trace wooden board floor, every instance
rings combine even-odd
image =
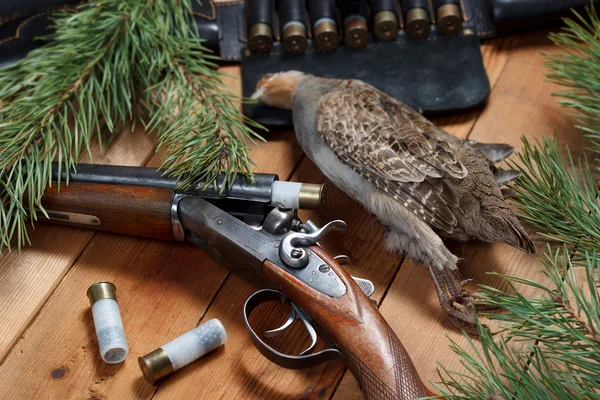
[[[270,363],[253,348],[242,321],[242,304],[256,288],[211,260],[203,251],[184,244],[174,244],[40,224],[31,233],[32,245],[20,252],[5,254],[0,261],[0,398],[8,399],[211,399],[289,398],[360,399],[360,391],[341,363],[331,363],[303,371],[284,370]],[[424,381],[437,380],[437,363],[460,370],[459,360],[449,348],[450,339],[466,345],[466,340],[444,320],[428,273],[415,262],[386,252],[382,245],[382,231],[373,217],[340,192],[332,190],[326,208],[317,212],[301,213],[321,224],[335,218],[349,222],[349,232],[331,235],[322,243],[334,254],[348,254],[353,262],[347,267],[353,275],[370,279],[377,285],[373,297],[408,351]],[[533,139],[555,132],[575,152],[580,148],[579,133],[573,128],[574,122],[559,109],[550,94],[558,88],[546,82],[541,51],[558,51],[547,39],[547,32],[533,32],[486,42],[481,46],[493,91],[485,109],[435,120],[457,136],[481,141],[510,143],[519,148],[521,134]],[[201,323],[215,317],[220,318],[229,333],[229,342],[222,348],[176,373],[156,387],[143,380],[136,359]],[[122,365],[105,365],[99,357],[86,290],[90,284],[100,280],[115,282],[130,349],[129,357]],[[538,259],[502,245],[467,243],[451,245],[461,261],[462,274],[476,283],[501,286],[502,282],[485,274],[490,270],[542,280]],[[253,158],[262,171],[278,173],[282,179],[324,183],[323,175],[303,155],[292,132],[272,132],[267,135],[269,141],[253,150]],[[93,163],[159,166],[160,157],[154,154],[155,139],[139,130],[122,132],[103,154],[95,147]],[[285,350],[298,351],[306,337],[294,331]],[[228,78],[228,84],[239,93],[240,80]],[[239,67],[226,67],[225,71],[237,77]],[[263,317],[255,323],[275,327]]]

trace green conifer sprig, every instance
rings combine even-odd
[[[470,338],[468,350],[453,342],[452,347],[468,372],[461,373],[441,367],[438,389],[448,399],[477,399],[498,400],[521,399],[600,399],[600,202],[599,183],[592,174],[592,161],[585,159],[574,161],[568,149],[563,154],[556,140],[544,138],[542,142],[530,143],[526,139],[518,163],[511,163],[511,167],[521,169],[522,177],[515,182],[515,201],[523,217],[555,245],[559,246],[553,251],[548,243],[543,271],[550,282],[549,287],[534,281],[512,276],[504,276],[511,290],[507,293],[484,285],[480,298],[484,304],[500,307],[504,313],[486,315],[491,319],[499,321],[501,335],[494,335],[479,323],[480,342],[478,347]],[[560,104],[573,110],[581,123],[580,127],[592,143],[590,147],[600,159],[600,20],[592,6],[586,19],[577,13],[576,20],[565,20],[567,27],[560,33],[550,35],[551,39],[564,50],[564,54],[546,56],[550,80],[567,87],[554,95],[561,97]],[[533,289],[537,292],[534,299],[523,294],[526,289]]]
[[[214,63],[215,59],[203,45],[194,27],[191,0],[100,0],[81,7],[77,13],[62,12],[54,16],[55,31],[51,43],[29,53],[25,59],[0,71],[0,247],[10,247],[14,236],[19,249],[28,240],[25,222],[36,220],[36,214],[29,211],[40,207],[40,200],[46,185],[51,183],[51,164],[55,159],[63,169],[74,167],[82,152],[90,152],[91,139],[96,136],[101,145],[129,121],[139,121],[159,136],[159,145],[166,150],[163,167],[185,187],[201,181],[211,184],[219,173],[225,173],[225,185],[232,181],[238,172],[251,176],[248,142],[258,137],[253,130],[260,126],[245,118],[238,110],[235,95],[226,88]]]
[[[461,358],[461,364],[467,368],[468,374],[457,373],[441,367],[441,383],[436,386],[447,399],[526,399],[537,400],[558,399],[571,400],[600,399],[600,294],[598,276],[600,269],[600,258],[595,254],[586,253],[585,276],[577,276],[571,262],[567,248],[559,248],[554,252],[548,247],[543,271],[551,283],[550,287],[528,280],[515,277],[500,275],[508,281],[511,291],[507,293],[487,286],[481,294],[483,303],[501,307],[506,312],[499,314],[489,314],[488,318],[500,321],[504,331],[502,336],[494,335],[480,324],[479,329],[481,349],[469,338],[469,349],[465,349],[453,341],[451,347]],[[517,289],[517,285],[533,288],[542,293],[537,299],[530,299]]]
[[[575,114],[581,121],[581,128],[587,135],[591,142],[593,150],[600,154],[600,17],[597,13],[592,2],[585,15],[574,12],[576,18],[563,20],[566,26],[560,33],[551,33],[549,36],[552,41],[563,50],[564,54],[546,54],[546,64],[551,71],[548,75],[549,80],[565,87],[566,88],[553,94],[554,95],[563,98],[558,102],[565,107],[573,109]]]
[[[516,193],[515,204],[521,211],[521,217],[539,230],[540,234],[553,241],[568,245],[571,250],[573,262],[586,262],[584,254],[600,250],[600,209],[598,183],[594,178],[590,166],[585,160],[581,160],[576,164],[567,148],[563,154],[557,141],[552,139],[544,138],[534,144],[523,138],[523,147],[518,156],[518,162],[508,161],[511,168],[521,169],[522,174],[514,188]]]

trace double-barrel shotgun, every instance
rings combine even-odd
[[[310,367],[332,360],[343,360],[354,375],[366,399],[414,399],[428,394],[408,354],[392,329],[369,298],[374,289],[370,281],[350,276],[336,259],[319,245],[318,241],[332,229],[345,229],[346,224],[338,219],[320,227],[311,221],[301,222],[294,209],[319,207],[323,200],[322,185],[278,181],[276,174],[254,174],[254,183],[239,175],[232,184],[223,189],[221,180],[212,186],[199,185],[184,191],[178,190],[176,180],[165,176],[163,171],[147,168],[79,164],[76,171],[68,173],[68,185],[63,184],[67,176],[63,172],[59,191],[56,184],[48,187],[42,199],[42,207],[37,211],[39,220],[118,233],[164,240],[187,241],[203,248],[217,260],[235,271],[253,271],[263,276],[276,289],[262,289],[250,296],[244,306],[245,321],[253,343],[265,357],[283,367],[297,369]],[[311,346],[299,355],[284,354],[272,348],[253,330],[248,321],[249,316],[258,305],[272,300],[283,300],[290,305],[290,317],[282,327],[268,332],[266,336],[272,336],[285,330],[298,318],[302,321],[312,340]],[[314,352],[318,333],[331,347]],[[54,167],[54,179],[58,179],[58,168]]]

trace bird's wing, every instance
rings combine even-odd
[[[431,225],[450,233],[457,222],[450,208],[458,205],[457,195],[444,178],[450,177],[461,179],[467,175],[467,171],[439,133],[439,128],[405,105],[366,84],[347,84],[323,96],[317,108],[317,130],[340,160],[370,182],[396,199],[418,216]]]

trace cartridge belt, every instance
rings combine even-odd
[[[492,37],[525,26],[555,21],[557,17],[572,7],[581,7],[589,4],[589,0],[241,0],[222,2],[206,0],[200,2],[192,1],[195,23],[206,45],[225,62],[242,62],[243,95],[250,96],[262,74],[292,69],[327,77],[361,79],[427,114],[443,113],[471,108],[483,103],[489,94],[489,86],[479,47],[479,39]],[[45,42],[33,39],[48,34],[51,13],[60,8],[76,12],[76,6],[85,3],[80,0],[40,0],[22,1],[0,0],[0,67],[13,63]],[[248,116],[269,127],[291,127],[291,112],[271,109],[263,105],[247,104],[243,110]]]

